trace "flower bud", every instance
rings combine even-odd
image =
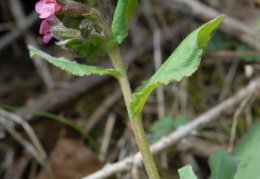
[[[56,25],[51,28],[51,32],[52,34],[56,39],[63,40],[74,38],[80,38],[80,31],[75,29],[68,28],[62,25]]]
[[[63,12],[65,16],[75,17],[79,17],[83,14],[84,14],[88,13],[91,9],[88,5],[75,2],[67,4],[66,4],[63,9]]]

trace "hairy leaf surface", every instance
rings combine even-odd
[[[131,115],[136,116],[140,116],[144,105],[152,91],[160,86],[169,84],[171,82],[176,81],[180,81],[184,77],[190,76],[197,70],[200,63],[203,52],[205,49],[214,32],[224,19],[224,16],[221,16],[203,25],[194,31],[184,39],[174,52],[164,63],[153,76],[142,84],[136,91],[133,95],[132,100],[130,106],[131,111]]]
[[[111,75],[117,78],[119,74],[120,73],[116,70],[112,69],[107,69],[99,67],[86,65],[81,64],[74,62],[76,61],[71,61],[62,57],[58,57],[58,58],[51,56],[48,54],[31,46],[27,47],[29,48],[30,56],[33,57],[37,56],[42,58],[49,62],[50,63],[58,67],[63,70],[76,76],[85,76],[93,74],[100,75]]]
[[[134,12],[138,5],[138,0],[118,0],[116,9],[114,15],[112,25],[112,43],[116,43],[120,44],[128,34],[128,25],[129,21],[134,14]]]

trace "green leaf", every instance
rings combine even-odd
[[[188,123],[190,121],[187,118],[183,117],[179,117],[175,118],[175,119],[169,116],[167,116],[162,119],[158,120],[153,123],[151,128],[152,136],[151,142],[154,143],[161,139],[162,137],[166,136],[179,127]]]
[[[226,151],[225,150],[221,150],[219,151],[218,151],[211,156],[209,160],[209,164],[211,171],[211,179],[233,179],[237,169],[238,163],[238,161]]]
[[[190,166],[192,165],[188,165],[183,167],[179,169],[178,168],[178,172],[180,176],[180,179],[198,179],[194,172],[193,171],[192,167]]]
[[[224,19],[224,16],[219,16],[219,17],[205,24],[194,31],[190,35],[186,37],[173,53],[164,63],[154,75],[148,80],[143,83],[136,91],[133,95],[132,100],[130,105],[131,115],[138,116],[138,118],[141,114],[142,109],[149,96],[154,89],[163,85],[166,85],[173,81],[180,81],[184,77],[190,76],[197,70],[201,60],[202,55],[205,49],[207,44],[212,36],[214,32]]]
[[[112,43],[116,43],[120,44],[128,34],[128,24],[130,19],[134,14],[134,12],[138,5],[138,0],[118,0],[116,8],[113,19],[112,26]]]
[[[32,58],[36,56],[40,57],[44,59],[50,63],[62,69],[63,70],[67,71],[67,72],[77,76],[85,76],[93,74],[100,75],[111,75],[117,78],[119,76],[119,72],[117,70],[111,69],[107,69],[99,67],[85,65],[76,63],[77,62],[71,61],[62,57],[56,58],[57,57],[53,57],[46,53],[31,46],[28,46],[29,51]]]
[[[66,47],[64,48],[68,49],[74,54],[80,57],[86,58],[88,62],[89,61],[93,61],[98,55],[102,55],[104,54],[105,46],[105,42],[102,36],[100,36],[97,34],[92,34],[86,39],[87,40],[74,38],[65,40],[58,43],[61,47]]]
[[[259,154],[260,148],[260,121],[256,121],[252,126],[252,127],[239,143],[239,144],[236,148],[234,156],[239,162],[237,173],[235,175],[235,179],[258,179],[260,175],[259,176],[260,170],[259,172],[260,156],[260,152]]]

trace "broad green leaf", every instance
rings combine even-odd
[[[211,179],[233,179],[237,169],[238,163],[238,161],[226,151],[225,150],[221,150],[219,151],[218,151],[211,156],[209,160],[209,164],[211,171]]]
[[[62,57],[56,58],[57,57],[53,57],[46,53],[31,46],[28,46],[31,58],[36,56],[40,57],[44,59],[50,63],[58,67],[67,72],[77,76],[85,76],[93,74],[100,75],[111,75],[117,78],[119,74],[120,73],[116,70],[112,69],[107,69],[99,67],[91,66],[87,65],[79,64],[73,61],[71,61]]]
[[[133,95],[132,100],[130,106],[131,111],[131,115],[138,116],[138,118],[141,114],[142,109],[149,96],[154,89],[163,85],[166,85],[173,81],[180,81],[184,77],[190,76],[197,70],[201,60],[202,55],[205,49],[207,44],[212,36],[214,32],[224,19],[224,16],[221,16],[203,25],[194,31],[188,36],[184,39],[174,52],[164,63],[154,75],[149,79],[142,84],[136,91]]]
[[[260,175],[259,165],[260,163],[260,122],[258,121],[256,122],[251,126],[253,126],[249,131],[242,139],[238,146],[236,147],[234,155],[237,160],[239,160],[238,170],[237,171],[234,178],[237,179],[258,179]]]
[[[177,129],[179,127],[188,123],[190,121],[187,118],[183,117],[171,118],[173,117],[167,116],[162,119],[158,120],[153,123],[151,128],[152,136],[151,142],[154,143],[161,139],[163,137],[169,134],[173,131]]]
[[[113,19],[112,26],[112,43],[116,43],[120,44],[128,34],[128,24],[131,17],[133,16],[134,12],[138,5],[138,0],[118,0],[116,8]]]
[[[191,166],[192,165],[188,165],[183,167],[179,169],[178,168],[178,172],[180,176],[180,179],[198,179],[193,170]]]

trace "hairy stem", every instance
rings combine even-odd
[[[150,179],[160,179],[154,160],[150,151],[148,143],[146,139],[145,134],[143,127],[141,118],[133,118],[131,114],[130,107],[129,109],[132,93],[130,87],[129,82],[126,71],[126,67],[123,63],[119,50],[118,46],[114,46],[116,47],[110,48],[108,50],[108,54],[114,66],[120,73],[120,77],[118,78],[123,95],[127,109],[130,122],[137,144],[142,156],[145,168]]]

